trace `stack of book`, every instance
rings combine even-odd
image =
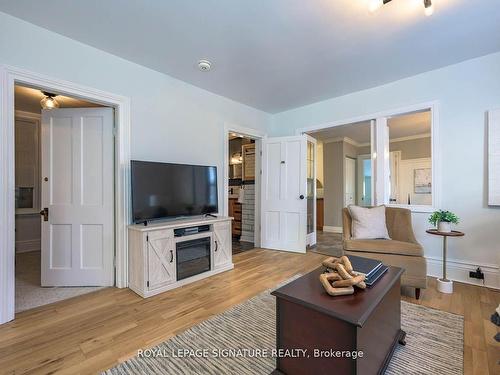
[[[349,255],[348,257],[353,267],[354,273],[358,274],[362,274],[366,276],[365,282],[367,286],[371,286],[375,284],[378,279],[388,270],[388,267],[384,265],[380,261],[372,259]]]
[[[360,274],[365,275],[365,282],[368,287],[373,286],[379,279],[388,269],[388,267],[384,265],[380,261],[372,259],[349,255],[348,257],[350,261],[353,268],[353,273],[360,275]],[[335,272],[328,268],[327,268],[327,272]]]

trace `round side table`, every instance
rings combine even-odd
[[[427,229],[426,232],[433,235],[442,236],[443,238],[443,277],[437,279],[437,291],[444,293],[453,293],[453,282],[447,279],[446,272],[446,267],[447,245],[447,237],[461,237],[465,235],[463,232],[456,231],[446,232],[441,232],[436,229]]]

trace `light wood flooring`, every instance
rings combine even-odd
[[[34,373],[46,374],[56,372],[71,374],[95,373],[107,369],[136,354],[137,349],[153,346],[184,330],[257,294],[298,273],[305,273],[317,267],[325,256],[309,252],[304,255],[257,249],[234,255],[235,269],[148,299],[143,299],[128,289],[109,288],[64,301],[44,306],[18,314],[15,321],[0,326],[0,372],[9,374]],[[489,317],[500,302],[500,293],[489,289],[456,283],[454,295],[445,295],[435,292],[435,282],[431,279],[429,288],[422,293],[420,304],[463,315],[465,319],[465,374],[495,374],[499,371],[500,347],[493,339],[496,329],[489,321]],[[411,297],[403,297],[406,301],[417,302]]]

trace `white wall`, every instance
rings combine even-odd
[[[274,115],[270,135],[292,135],[299,128],[352,118],[420,103],[437,100],[439,104],[440,141],[439,148],[441,153],[442,175],[439,183],[442,193],[440,208],[452,210],[462,219],[458,228],[466,233],[465,238],[449,240],[449,257],[458,262],[449,264],[451,277],[469,282],[468,269],[481,264],[487,272],[487,284],[499,287],[498,266],[500,262],[500,209],[487,207],[486,111],[500,107],[500,53],[486,56],[370,89],[316,103]],[[439,260],[441,256],[441,239],[425,235],[428,214],[414,213],[414,229],[419,240],[424,245],[431,275],[439,273]]]
[[[466,264],[456,263],[460,278],[467,267],[478,264],[488,266],[488,283],[498,285],[498,274],[500,234],[500,210],[486,207],[486,163],[485,113],[488,109],[500,108],[500,53],[491,55],[402,80],[386,85],[317,103],[271,116],[263,112],[208,92],[183,82],[4,14],[0,12],[0,63],[22,68],[132,98],[131,121],[132,158],[165,161],[217,165],[219,169],[219,201],[222,202],[223,127],[224,122],[270,131],[274,135],[294,134],[296,128],[350,118],[436,99],[440,102],[440,148],[442,152],[441,207],[455,211],[463,219],[459,227],[467,233],[466,238],[451,240],[450,257]],[[425,235],[427,214],[414,214],[415,230],[434,268],[433,259],[441,256],[439,240]]]
[[[223,128],[225,122],[266,131],[269,125],[270,116],[263,112],[211,93],[168,76],[125,60],[2,13],[0,13],[0,63],[25,69],[52,77],[62,79],[131,98],[131,154],[133,159],[138,159],[212,165],[217,165],[219,176],[219,202],[222,203],[223,144]],[[160,48],[168,48],[167,44]]]

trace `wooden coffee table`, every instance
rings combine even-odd
[[[396,267],[390,267],[374,286],[365,290],[356,289],[353,295],[331,297],[326,293],[319,280],[319,276],[325,268],[321,267],[270,293],[276,297],[277,350],[291,350],[280,352],[286,354],[277,358],[277,367],[274,373],[291,375],[302,374],[376,374],[384,372],[398,343],[404,345],[406,333],[401,330],[401,301],[400,280],[403,270]],[[345,354],[362,351],[364,355],[355,360]],[[302,349],[308,352],[291,351],[294,349]],[[286,355],[296,353],[296,357]],[[339,357],[336,351],[343,352]]]

